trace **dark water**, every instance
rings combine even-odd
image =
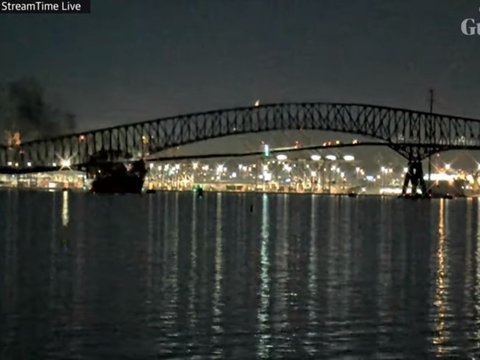
[[[144,196],[93,196],[86,194],[15,192],[0,192],[0,359],[105,359],[208,358],[249,359],[253,358],[380,359],[447,358],[480,359],[480,206],[477,200],[408,201],[376,198],[334,198],[314,196],[274,195],[205,194],[204,199],[196,199],[191,193]]]

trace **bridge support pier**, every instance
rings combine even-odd
[[[407,188],[411,182],[411,196],[416,196],[418,186],[420,186],[421,194],[422,197],[428,197],[426,185],[424,178],[422,163],[420,160],[415,160],[413,161],[409,161],[407,171],[405,175],[404,183],[402,189],[402,194],[404,197],[407,193]]]

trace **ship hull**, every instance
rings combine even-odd
[[[143,185],[144,181],[143,177],[131,175],[126,176],[109,176],[101,178],[95,179],[92,183],[91,192],[96,193],[116,194],[129,193],[134,193],[138,194],[142,192]]]

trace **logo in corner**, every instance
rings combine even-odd
[[[461,31],[462,33],[467,36],[476,36],[474,35],[480,36],[480,22],[473,18],[465,18],[461,23],[461,27],[460,25]],[[480,12],[480,7],[479,10]]]

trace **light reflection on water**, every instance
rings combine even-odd
[[[16,192],[7,191],[0,195],[0,358],[98,359],[113,358],[153,359],[158,357],[179,358],[385,358],[400,359],[423,358],[472,358],[480,353],[480,206],[477,200],[404,201],[382,198],[336,198],[313,196],[234,194],[205,194],[202,200],[189,193],[161,193],[150,196],[93,196],[89,194]]]
[[[268,358],[270,346],[269,341],[269,311],[268,311],[270,303],[270,285],[269,272],[270,268],[269,253],[269,243],[270,239],[269,226],[269,210],[268,201],[269,197],[265,194],[262,198],[262,213],[261,234],[260,267],[260,303],[258,311],[259,342],[258,349],[258,356],[261,358]]]
[[[439,206],[438,240],[437,261],[436,285],[435,292],[435,301],[434,305],[437,306],[437,313],[435,321],[435,336],[433,340],[433,344],[436,345],[437,355],[441,355],[445,352],[444,345],[447,339],[448,334],[446,333],[445,324],[445,318],[447,309],[446,269],[445,259],[447,255],[445,249],[445,208],[448,204],[445,199],[441,199]]]

